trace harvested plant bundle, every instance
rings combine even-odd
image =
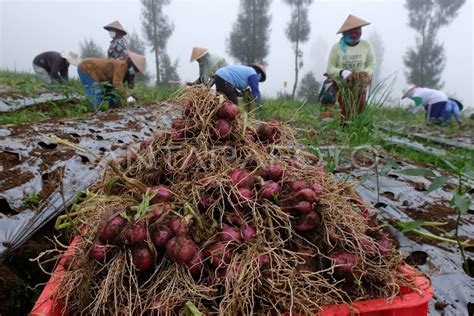
[[[290,311],[310,314],[322,306],[378,297],[392,297],[399,294],[399,286],[407,283],[396,271],[402,259],[359,200],[350,184],[338,181],[324,172],[316,157],[302,150],[295,139],[294,131],[277,121],[262,122],[250,119],[233,104],[219,99],[211,90],[195,85],[179,94],[173,102],[182,108],[183,117],[172,121],[172,128],[156,133],[152,140],[144,140],[135,154],[112,162],[101,182],[96,184],[80,207],[87,211],[79,219],[85,231],[58,289],[57,297],[66,303],[68,314],[179,314],[189,300],[203,313],[227,315],[278,314]]]

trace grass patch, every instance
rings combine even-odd
[[[339,123],[339,110],[335,108],[329,109],[332,118],[323,119],[322,113],[328,109],[320,104],[307,104],[297,101],[290,101],[282,99],[267,99],[263,108],[258,112],[257,117],[264,120],[277,119],[289,124],[297,130],[301,142],[308,146],[308,150],[319,154],[322,159],[326,161],[326,170],[333,171],[341,161],[347,161],[352,150],[361,146],[369,148],[385,148],[390,155],[402,157],[407,160],[424,164],[429,164],[443,169],[447,169],[442,157],[422,152],[405,146],[388,144],[385,140],[386,135],[392,134],[380,126],[397,126],[397,131],[394,135],[415,130],[426,131],[427,129],[432,132],[438,130],[448,135],[454,134],[460,130],[455,125],[446,127],[432,126],[425,127],[424,112],[414,114],[410,109],[399,107],[388,107],[372,99],[372,103],[367,105],[362,113],[353,121],[347,121],[347,125],[343,128]],[[472,152],[466,149],[449,147],[449,149],[438,144],[417,139],[418,142],[440,149],[449,150],[449,159],[456,167],[461,167],[465,164],[467,157],[472,157]],[[332,146],[331,152],[319,150],[324,146]]]
[[[323,119],[322,114],[327,108],[319,104],[306,104],[302,102],[274,99],[266,100],[264,107],[258,114],[258,119],[277,119],[289,124],[300,132],[300,136],[305,143],[313,145],[344,144],[350,146],[356,146],[376,143],[379,136],[375,123],[383,110],[381,106],[373,105],[368,105],[362,113],[354,121],[347,121],[347,125],[343,128],[339,123],[339,110],[335,108],[328,109],[331,114],[330,118]]]
[[[11,124],[18,124],[31,123],[48,119],[68,117],[83,118],[86,113],[90,112],[90,106],[85,98],[84,89],[79,80],[75,79],[71,79],[64,84],[44,85],[33,73],[16,72],[0,70],[0,86],[4,87],[7,91],[0,93],[1,98],[12,97],[16,99],[21,98],[35,98],[41,93],[57,93],[65,96],[65,100],[53,101],[46,102],[29,106],[16,111],[8,112],[0,112],[0,125]],[[175,85],[165,85],[157,87],[152,86],[148,86],[142,83],[138,83],[130,91],[135,97],[140,105],[145,105],[165,100],[169,98],[179,87]],[[99,110],[107,110],[107,106],[103,105]],[[129,105],[125,103],[124,107],[132,107],[136,104]]]
[[[434,154],[419,151],[405,146],[389,144],[384,144],[383,147],[393,156],[397,155],[401,157],[406,160],[413,161],[420,163],[432,165],[442,169],[447,169],[445,162],[446,159],[458,168],[462,168],[466,164],[467,158],[470,154],[472,158],[473,153],[463,149],[457,148],[449,148],[449,157],[441,157]]]

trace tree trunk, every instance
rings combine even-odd
[[[298,59],[299,61],[299,45],[300,25],[300,6],[301,5],[297,4],[297,20],[298,18],[297,27],[297,39],[295,45],[295,79],[292,92],[292,100],[296,99],[295,98],[296,91],[298,82],[299,64]]]
[[[159,53],[157,40],[158,36],[157,23],[158,25],[157,17],[157,13],[156,11],[157,7],[156,3],[153,3],[152,14],[153,26],[153,30],[154,40],[153,45],[155,57],[156,73],[156,85],[158,85],[161,83],[160,68]]]
[[[425,12],[425,16],[423,20],[422,30],[421,35],[422,39],[420,57],[420,75],[419,73],[420,81],[420,85],[424,86],[426,85],[425,70],[427,66],[426,55],[426,41],[427,23],[428,15],[426,11]]]
[[[249,61],[249,63],[253,63],[258,62],[255,60],[256,54],[256,7],[255,9],[256,4],[256,0],[254,0],[252,3],[252,46],[252,50],[251,59],[253,59]]]
[[[161,83],[160,68],[160,63],[158,49],[156,46],[154,49],[155,54],[156,72],[156,85],[159,85]]]

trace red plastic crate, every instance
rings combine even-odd
[[[56,300],[54,295],[55,291],[59,284],[64,273],[64,262],[67,260],[68,256],[72,255],[80,239],[80,236],[76,236],[71,243],[68,248],[65,254],[61,259],[58,265],[54,271],[50,279],[44,288],[41,294],[31,312],[29,316],[60,316],[63,314],[61,312],[64,306],[60,301]]]
[[[341,305],[330,306],[324,307],[322,312],[316,315],[323,316],[350,316],[354,315],[363,316],[419,316],[428,315],[428,304],[433,295],[433,291],[430,280],[423,276],[415,276],[416,270],[409,265],[404,265],[398,268],[398,271],[408,276],[413,279],[413,287],[419,291],[412,290],[406,287],[401,287],[401,294],[388,303],[386,299],[377,299],[364,301],[354,302],[351,306]]]
[[[376,299],[372,300],[355,302],[349,307],[344,305],[325,306],[318,316],[350,316],[354,315],[365,316],[422,316],[428,314],[428,303],[433,295],[433,290],[430,282],[425,276],[415,276],[415,269],[405,264],[399,268],[400,273],[405,274],[413,279],[413,286],[417,291],[401,286],[401,295],[396,297],[389,303],[384,299]],[[76,237],[72,242],[65,255],[60,261],[51,278],[44,288],[31,313],[30,316],[60,316],[64,305],[55,299],[54,294],[64,273],[64,269],[63,265],[67,257],[72,254],[80,238]]]

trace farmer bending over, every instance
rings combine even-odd
[[[62,82],[68,80],[68,70],[70,64],[74,65],[78,65],[80,61],[77,55],[73,53],[65,51],[60,53],[53,51],[49,51],[40,54],[35,57],[33,61],[33,67],[34,71],[39,78],[44,82],[49,85],[55,82]]]
[[[460,112],[463,108],[462,103],[454,99],[449,99],[446,94],[441,91],[434,89],[419,87],[413,84],[409,84],[405,89],[402,96],[402,99],[409,98],[414,101],[417,106],[422,104],[425,109],[425,117],[427,121],[430,121],[436,124],[447,124],[453,115],[459,126],[461,126],[461,121]]]
[[[247,89],[250,87],[251,91],[251,99],[246,104],[248,110],[249,103],[253,103],[250,101],[254,101],[260,106],[262,103],[261,95],[259,89],[259,82],[264,82],[266,79],[266,74],[264,66],[259,64],[251,64],[247,66],[241,65],[229,65],[218,69],[214,77],[217,92],[221,92],[233,103],[238,104],[237,97]]]
[[[356,112],[360,114],[363,110],[365,105],[367,94],[367,90],[372,78],[376,65],[375,55],[372,46],[369,41],[361,39],[362,33],[362,27],[371,23],[350,14],[336,34],[342,33],[341,39],[333,45],[328,59],[327,72],[331,77],[335,79],[338,87],[338,100],[341,112],[341,124],[344,124],[346,118],[354,116]]]
[[[208,49],[204,48],[194,47],[192,53],[190,60],[191,63],[197,61],[199,65],[199,78],[192,83],[188,83],[188,85],[197,84],[202,84],[212,86],[212,79],[216,71],[220,68],[228,65],[225,59],[219,56],[208,53]]]
[[[96,58],[88,58],[81,62],[78,67],[78,73],[81,81],[85,88],[86,93],[90,103],[94,109],[98,107],[105,98],[108,99],[109,106],[114,108],[119,107],[121,98],[125,99],[127,95],[123,83],[127,82],[129,87],[133,89],[135,74],[139,72],[144,73],[145,69],[145,57],[129,51],[129,58],[126,60],[102,59]],[[136,101],[131,95],[127,99],[128,104]],[[116,93],[112,92],[115,87]]]

